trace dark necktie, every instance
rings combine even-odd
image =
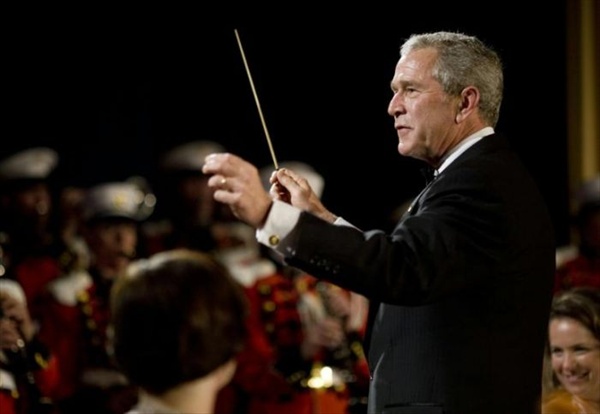
[[[437,176],[436,169],[430,166],[427,166],[420,169],[420,171],[424,178],[426,183],[426,185],[421,192],[412,202],[408,209],[406,214],[410,213],[419,203],[419,201],[422,195],[427,189],[429,185],[434,181]]]
[[[421,173],[425,179],[426,185],[430,184],[435,178],[435,170],[432,166],[427,166],[420,169]]]

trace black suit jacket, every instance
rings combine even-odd
[[[390,235],[377,231],[360,232],[349,227],[331,225],[307,213],[302,213],[299,222],[282,246],[286,261],[317,276],[364,295],[372,301],[367,343],[369,364],[372,374],[368,409],[370,413],[525,414],[538,412],[543,354],[552,289],[555,247],[553,227],[545,205],[534,182],[506,140],[497,133],[484,138],[467,150],[424,189]]]

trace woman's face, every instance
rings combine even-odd
[[[577,397],[587,400],[600,401],[600,342],[586,327],[576,320],[566,317],[552,319],[549,326],[549,338],[553,372],[566,390]]]

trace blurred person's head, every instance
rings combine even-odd
[[[59,157],[57,152],[50,148],[44,147],[32,147],[18,152],[0,161],[0,205],[2,209],[2,224],[9,232],[11,237],[30,238],[43,238],[49,230],[49,223],[51,216],[53,204],[52,190],[49,182],[51,175],[57,166]]]
[[[111,182],[99,184],[87,190],[82,203],[82,215],[83,223],[82,234],[90,254],[92,262],[96,267],[100,268],[104,277],[112,278],[126,266],[136,255],[136,250],[138,242],[138,225],[153,212],[153,200],[148,200],[148,195],[133,182],[124,181],[122,182]]]
[[[575,228],[577,232],[579,251],[585,256],[600,259],[600,173],[594,177],[584,182],[580,187],[576,195],[577,209],[575,220]]]
[[[113,326],[113,347],[115,359],[127,377],[144,391],[173,404],[177,389],[194,389],[210,394],[198,396],[207,399],[213,398],[217,391],[231,380],[235,370],[235,357],[242,348],[246,333],[245,320],[247,312],[246,296],[222,264],[211,256],[200,252],[183,249],[176,249],[155,254],[148,259],[143,259],[133,262],[113,287],[111,299],[111,307]]]
[[[212,196],[212,191],[207,184],[208,178],[202,171],[205,157],[209,154],[215,152],[225,152],[224,147],[215,141],[198,140],[176,146],[165,153],[160,162],[160,170],[162,181],[162,197],[167,215],[176,222],[181,222],[187,225],[194,225],[205,226],[211,224],[221,206],[216,204]]]
[[[554,297],[551,308],[549,324],[548,347],[551,364],[553,386],[563,388],[575,397],[582,400],[600,403],[600,289],[588,287],[576,287],[558,294]]]

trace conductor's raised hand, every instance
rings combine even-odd
[[[204,174],[211,175],[208,181],[208,186],[214,190],[214,199],[230,206],[233,213],[238,219],[256,228],[262,227],[272,204],[272,200],[269,194],[263,187],[257,168],[253,165],[240,157],[230,153],[214,153],[207,156],[202,170]]]
[[[287,202],[298,208],[309,212],[328,222],[333,223],[337,217],[326,209],[305,178],[291,170],[286,168],[281,168],[273,173],[271,179],[272,186],[270,191],[271,197]]]

